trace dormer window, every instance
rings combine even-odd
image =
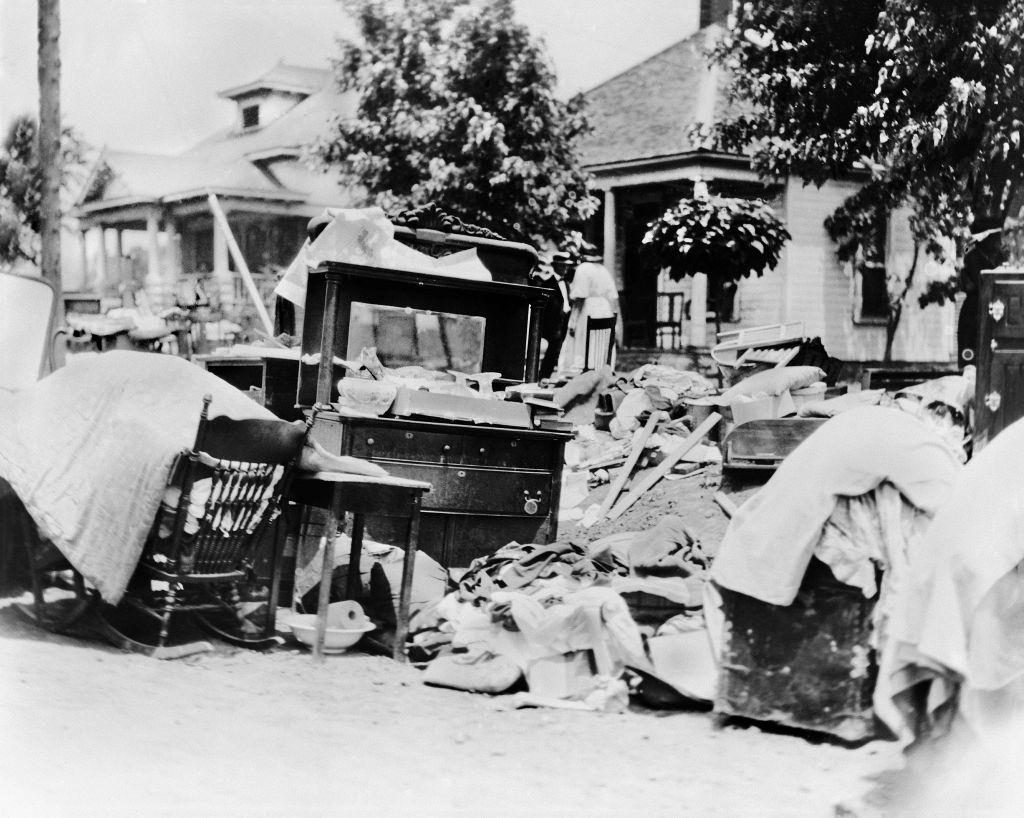
[[[260,113],[258,105],[243,106],[241,111],[242,117],[242,125],[244,129],[248,129],[258,127],[260,123]]]

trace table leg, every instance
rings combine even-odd
[[[417,492],[412,502],[412,511],[409,521],[400,590],[393,649],[393,657],[395,661],[405,661],[404,645],[408,634],[409,618],[409,608],[411,597],[411,589],[418,547],[418,538],[420,519],[421,493]]]
[[[287,536],[288,527],[287,509],[283,509],[282,512],[270,527],[272,539],[271,562],[272,569],[268,608],[265,627],[267,636],[272,638],[276,633],[276,614],[279,601],[280,586],[282,575],[282,563],[284,550],[283,543],[283,538]]]
[[[361,553],[364,528],[364,515],[356,512],[353,516],[353,523],[351,535],[351,542],[346,585],[346,598],[352,600],[362,597],[361,562]]]
[[[327,623],[327,616],[334,563],[335,547],[335,539],[337,532],[337,509],[335,500],[333,496],[324,534],[324,550],[318,598],[316,633],[314,645],[314,658],[322,662]]]

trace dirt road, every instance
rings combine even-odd
[[[507,699],[427,688],[416,670],[385,659],[358,654],[328,657],[322,666],[293,649],[264,654],[227,650],[166,662],[117,652],[99,644],[43,634],[6,606],[0,612],[0,807],[5,815],[258,815],[327,814],[816,815],[831,815],[835,801],[866,789],[865,776],[899,764],[897,746],[880,741],[852,750],[750,727],[715,730],[707,713],[636,710],[621,715],[508,709]]]

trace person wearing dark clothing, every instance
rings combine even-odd
[[[551,289],[552,293],[545,306],[540,319],[540,333],[547,346],[539,367],[539,379],[551,377],[556,367],[566,333],[569,313],[567,287],[564,276],[568,268],[569,260],[568,253],[555,253],[551,259],[551,272],[542,271],[534,275],[534,285]]]

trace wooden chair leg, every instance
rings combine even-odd
[[[164,599],[165,609],[161,615],[160,620],[161,625],[158,640],[157,648],[163,648],[166,644],[169,633],[170,619],[177,600],[177,594],[173,584],[174,583],[170,583]]]
[[[280,590],[283,568],[282,564],[283,556],[283,542],[287,534],[288,527],[286,517],[282,514],[271,531],[272,539],[271,561],[272,571],[265,629],[268,636],[274,636],[276,632],[276,614],[279,601]]]
[[[396,625],[393,648],[393,657],[395,661],[404,662],[406,658],[405,651],[405,643],[408,633],[412,581],[414,573],[418,543],[420,516],[421,497],[418,492],[413,501],[413,507],[409,520],[399,598],[398,609],[396,613]]]

